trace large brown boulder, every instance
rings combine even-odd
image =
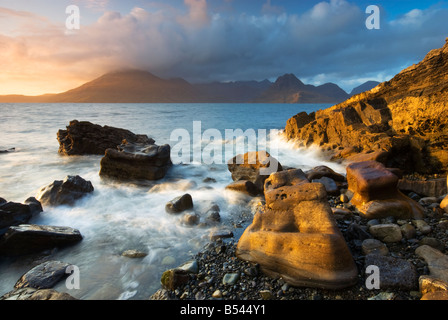
[[[251,182],[256,186],[258,190],[262,192],[263,190],[264,181],[268,178],[270,174],[279,171],[284,170],[278,160],[265,151],[255,151],[237,155],[228,161],[228,169],[231,173],[233,181],[247,180]]]
[[[365,161],[361,162],[352,163],[347,166],[347,175],[348,189],[354,193],[351,202],[367,219],[384,218],[390,216],[395,216],[396,218],[407,219],[411,218],[420,220],[423,216],[424,210],[418,203],[404,195],[398,190],[397,186],[399,178],[380,163],[375,161]]]
[[[262,271],[274,277],[280,276],[288,283],[294,286],[301,286],[337,289],[351,286],[357,282],[357,269],[347,245],[334,220],[325,189],[322,184],[308,182],[304,173],[299,170],[289,170],[272,174],[265,182],[265,188],[266,206],[256,213],[252,224],[245,230],[238,243],[236,253],[237,257],[244,260],[259,264]]]
[[[149,138],[145,135],[137,135],[128,130],[124,129],[107,126],[102,126],[85,121],[72,120],[66,128],[66,130],[59,130],[57,134],[57,138],[60,144],[59,153],[65,155],[86,155],[91,154],[100,155],[104,155],[106,149],[111,148],[115,149],[119,145],[125,140],[130,143],[137,143],[150,144],[155,143],[153,139]]]
[[[170,147],[168,144],[159,146],[153,143],[147,144],[130,143],[124,140],[124,143],[114,148],[107,149],[104,156],[101,160],[100,176],[115,178],[121,180],[156,180],[161,179],[165,176],[172,164],[170,156]]]
[[[327,151],[333,159],[347,159],[351,161],[377,160],[382,162],[388,167],[398,167],[406,172],[435,173],[448,171],[448,99],[448,41],[442,48],[433,50],[419,63],[402,71],[389,81],[384,82],[371,90],[354,96],[347,100],[328,109],[316,111],[312,114],[301,113],[288,120],[285,129],[285,134],[288,139],[293,139],[305,146],[316,145]]]

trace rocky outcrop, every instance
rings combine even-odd
[[[5,255],[9,256],[26,254],[39,252],[47,249],[51,249],[57,247],[63,247],[74,244],[82,240],[82,236],[78,230],[72,228],[66,227],[35,225],[22,224],[24,225],[14,226],[10,227],[0,240],[0,255]]]
[[[114,148],[107,149],[104,156],[101,160],[101,168],[99,174],[103,177],[109,177],[121,180],[156,180],[161,179],[165,176],[172,164],[170,156],[170,147],[168,144],[160,146],[156,145],[153,140],[143,143],[132,143],[125,141],[120,145]]]
[[[418,203],[404,195],[398,190],[397,186],[399,178],[380,163],[375,161],[354,162],[347,166],[347,175],[348,189],[354,193],[351,202],[366,218],[371,219],[385,218],[391,216],[398,218],[405,219],[409,218],[420,219],[423,217],[424,210]]]
[[[247,180],[253,183],[259,192],[263,193],[264,182],[269,176],[272,173],[283,170],[282,166],[275,158],[265,151],[254,151],[238,155],[228,161],[228,169],[231,173],[232,180],[235,181]]]
[[[26,200],[24,204],[13,202],[9,202],[2,198],[0,198],[0,236],[4,234],[10,226],[15,226],[26,223],[34,216],[38,214],[43,211],[41,203],[32,197]]]
[[[343,237],[333,217],[324,186],[319,183],[310,183],[303,172],[299,169],[293,169],[272,174],[266,181],[264,190],[266,205],[255,214],[252,224],[245,230],[238,242],[236,253],[238,258],[258,264],[265,273],[272,276],[280,276],[288,283],[294,286],[304,286],[336,289],[351,286],[357,281],[357,270],[353,258]]]
[[[106,149],[111,148],[115,149],[119,145],[125,140],[129,143],[137,143],[150,144],[155,143],[153,139],[149,138],[145,135],[137,135],[128,130],[124,129],[107,126],[102,126],[85,121],[72,120],[66,128],[66,130],[59,130],[57,134],[57,139],[60,145],[59,149],[59,153],[65,155],[86,155],[90,154],[97,155],[104,155]]]
[[[93,192],[94,188],[91,182],[86,180],[79,176],[68,176],[63,180],[56,180],[48,186],[42,187],[39,191],[36,198],[44,204],[49,205],[73,205],[76,201]]]
[[[355,96],[330,108],[310,114],[301,113],[288,120],[285,129],[286,138],[297,140],[303,146],[317,145],[329,152],[333,159],[347,159],[348,161],[373,160],[381,161],[388,167],[397,167],[407,172],[434,173],[448,171],[448,91],[448,42],[442,48],[433,50],[418,64],[405,69],[389,81],[382,83],[373,89]]]

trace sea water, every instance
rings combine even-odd
[[[126,183],[101,179],[99,173],[101,156],[63,156],[58,153],[57,131],[66,127],[72,119],[127,129],[137,134],[145,134],[154,139],[158,145],[167,144],[174,145],[177,141],[171,141],[173,129],[183,129],[193,133],[195,124],[200,124],[201,130],[216,129],[223,134],[221,144],[236,143],[238,139],[225,141],[225,130],[252,130],[266,129],[271,142],[277,146],[277,158],[282,165],[306,170],[318,165],[326,165],[341,173],[345,171],[342,165],[324,161],[318,149],[298,148],[295,143],[286,141],[280,133],[289,118],[302,111],[310,112],[326,108],[329,104],[0,104],[0,149],[16,148],[14,152],[0,154],[0,196],[8,201],[23,203],[29,196],[36,196],[39,189],[55,180],[62,180],[68,175],[79,175],[93,184],[95,191],[72,206],[44,206],[44,211],[29,222],[42,225],[66,226],[78,229],[84,237],[79,244],[66,248],[52,250],[42,254],[16,258],[0,257],[0,296],[12,290],[17,280],[32,267],[47,260],[59,260],[79,267],[80,289],[68,288],[63,280],[54,288],[80,299],[148,299],[160,286],[160,277],[164,270],[178,266],[188,260],[208,242],[211,229],[187,226],[181,223],[179,216],[167,214],[164,205],[173,198],[187,193],[191,194],[196,211],[204,210],[212,203],[219,204],[222,226],[231,225],[240,218],[249,200],[243,195],[224,189],[233,180],[225,162],[207,164],[196,162],[175,164],[163,179],[147,184]],[[133,259],[121,256],[122,251],[134,249],[148,253],[145,258]],[[203,148],[208,142],[201,141],[190,149]],[[246,145],[248,151],[256,150],[257,146]]]

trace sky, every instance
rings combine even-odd
[[[18,94],[35,95],[61,92],[74,88],[107,72],[132,68],[146,70],[162,78],[181,77],[192,83],[216,81],[261,80],[268,79],[274,82],[277,77],[286,73],[294,73],[302,82],[318,85],[332,81],[347,91],[368,80],[386,81],[403,69],[422,60],[428,51],[443,46],[448,35],[448,1],[380,0],[323,0],[178,0],[153,1],[143,0],[0,0],[0,94]],[[373,13],[365,11],[370,4],[379,7],[379,29],[368,29],[365,22]],[[79,29],[69,30],[66,21],[72,22],[73,15],[65,10],[72,5],[78,6],[80,14]]]

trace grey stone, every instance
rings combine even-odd
[[[17,282],[14,287],[18,289],[28,287],[39,289],[48,289],[53,287],[57,283],[65,277],[69,275],[65,272],[69,264],[64,262],[56,261],[47,261],[33,268],[23,275]]]
[[[381,290],[392,288],[406,290],[413,290],[418,288],[418,276],[416,268],[411,262],[402,259],[374,254],[370,254],[365,257],[365,266],[373,265],[379,267],[380,285]]]
[[[401,241],[402,237],[402,233],[400,227],[396,224],[381,224],[377,225],[374,225],[369,228],[369,232],[377,239],[383,242],[389,243]]]

